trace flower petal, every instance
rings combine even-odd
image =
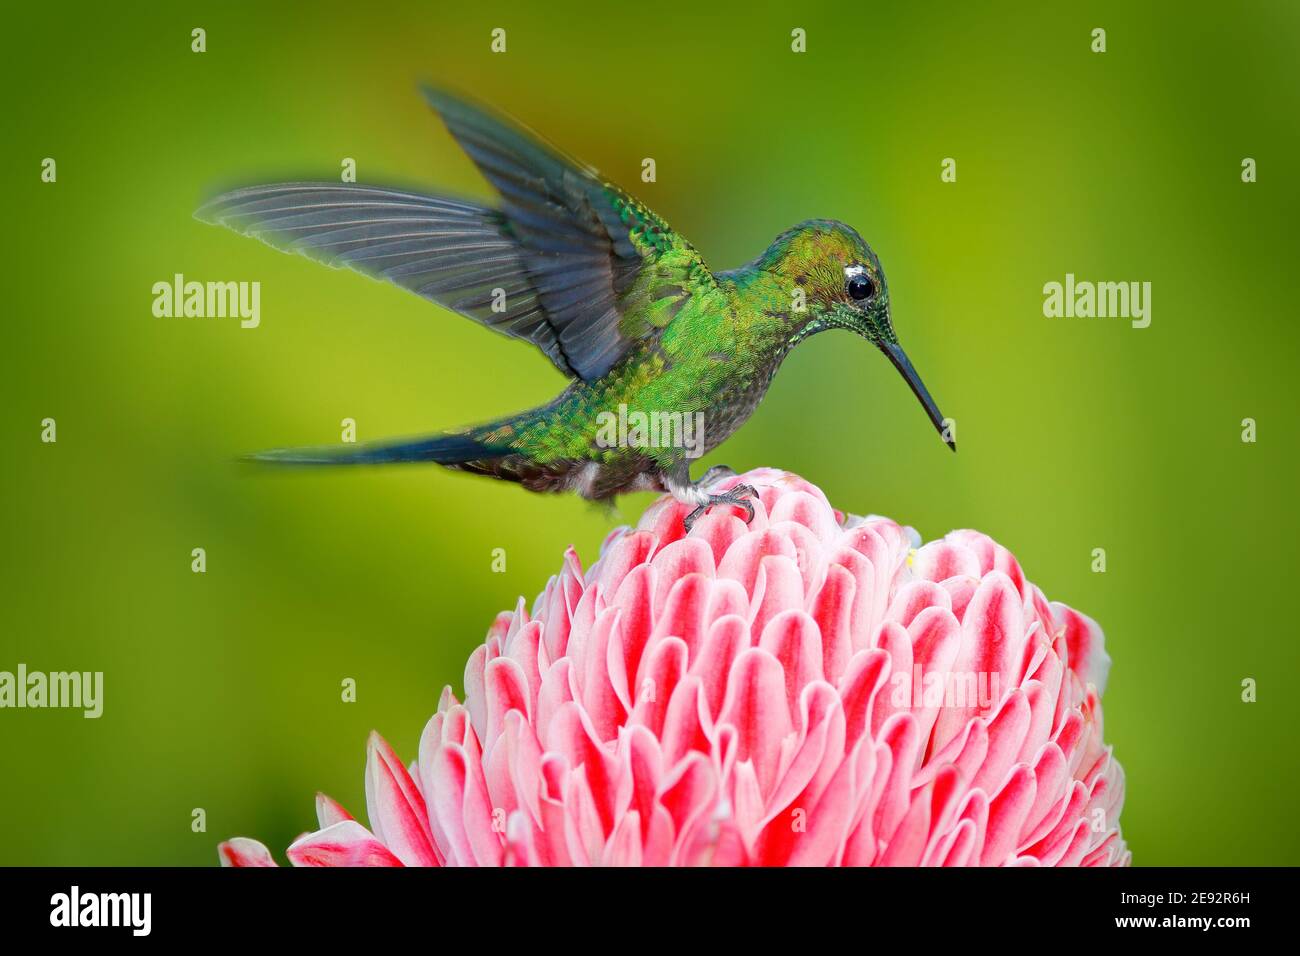
[[[237,837],[221,843],[218,848],[220,864],[225,867],[251,868],[276,867],[277,865],[269,850],[261,842],[249,838]]]
[[[381,841],[354,820],[339,822],[314,833],[305,835],[291,845],[286,852],[291,863],[297,867],[398,867],[404,865]]]
[[[417,790],[405,767],[384,739],[376,732],[369,737],[366,773],[367,812],[375,834],[406,866],[437,866],[439,862],[434,850],[424,799]]]

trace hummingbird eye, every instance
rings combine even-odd
[[[850,277],[846,284],[846,290],[851,298],[858,301],[862,301],[871,297],[875,290],[874,284],[870,278],[863,274],[857,274]]]

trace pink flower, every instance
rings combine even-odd
[[[1130,859],[1118,827],[1124,776],[1103,742],[1100,699],[1109,663],[1097,624],[1062,604],[1048,603],[1008,551],[977,531],[959,531],[921,547],[914,533],[884,518],[847,518],[832,509],[819,489],[791,474],[762,468],[718,485],[752,484],[762,498],[748,527],[731,507],[714,508],[684,537],[685,506],[665,497],[649,508],[635,530],[618,529],[605,540],[600,559],[585,573],[572,549],[533,607],[501,614],[467,663],[463,704],[446,688],[409,769],[378,734],[370,738],[366,771],[369,830],[326,796],[316,800],[320,829],[293,842],[286,854],[295,865],[1127,865]],[[258,841],[238,838],[220,845],[223,864],[276,865]]]

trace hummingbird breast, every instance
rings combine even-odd
[[[704,453],[710,452],[727,439],[750,418],[765,395],[780,363],[780,356],[772,361],[754,369],[751,373],[728,383],[719,393],[704,414]]]

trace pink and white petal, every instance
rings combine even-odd
[[[977,687],[982,682],[991,694],[995,689],[1000,694],[1018,685],[1021,675],[1016,672],[1024,642],[1024,611],[1020,596],[1004,574],[993,570],[982,580],[962,620],[962,642],[953,665],[953,674],[967,686],[973,679]],[[955,736],[971,717],[980,715],[984,702],[977,700],[963,700],[964,706],[945,707],[935,720],[934,747],[940,748]]]
[[[774,791],[767,799],[772,817],[789,806],[800,805],[807,811],[817,804],[829,780],[843,762],[845,731],[843,711],[838,695],[829,684],[819,681],[809,685],[801,696],[800,733],[797,748]]]
[[[609,607],[599,613],[585,646],[585,660],[574,660],[576,674],[581,674],[582,703],[598,740],[605,741],[614,739],[626,716],[625,702],[629,700],[626,633],[623,624],[623,610],[617,607]],[[637,569],[629,577],[629,582],[637,573]]]
[[[670,698],[664,719],[661,738],[664,758],[668,766],[674,766],[690,752],[711,752],[710,732],[712,728],[704,695],[704,687],[698,677],[687,676],[678,683]]]
[[[545,743],[545,749],[566,756],[570,767],[583,770],[584,785],[588,787],[598,813],[603,832],[600,841],[603,846],[605,835],[613,831],[618,769],[616,757],[600,745],[586,712],[573,701],[560,707],[551,723]],[[591,845],[584,841],[589,850]]]
[[[831,547],[834,543],[834,534],[830,539],[822,540],[811,530],[802,524],[791,521],[783,521],[771,526],[774,532],[786,535],[791,541],[795,550],[795,561],[805,594],[812,595],[822,586],[828,565]]]
[[[643,865],[649,867],[667,867],[671,862],[675,839],[675,829],[670,813],[661,805],[655,804],[651,809],[652,816],[643,846]]]
[[[577,865],[604,865],[603,855],[607,831],[602,821],[587,778],[585,766],[580,766],[570,771],[566,804],[565,834],[570,854]]]
[[[821,541],[830,541],[836,537],[840,530],[835,520],[834,515],[823,497],[801,490],[795,490],[782,495],[774,501],[769,511],[769,519],[772,524],[785,521],[793,521],[806,527]]]
[[[1046,836],[1058,821],[1052,810],[1062,809],[1068,797],[1071,782],[1066,761],[1059,747],[1052,742],[1042,747],[1033,765],[1036,789],[1035,802],[1026,819],[1024,830],[1019,841],[1022,848],[1028,848]]]
[[[754,604],[752,608],[751,631],[761,636],[768,622],[781,613],[795,610],[802,611],[804,604],[803,580],[794,559],[778,555],[769,555],[761,559],[754,591]]]
[[[450,684],[444,686],[440,695],[437,712],[441,714],[460,703],[457,698]]]
[[[1047,815],[1055,821],[1052,828],[1046,835],[1023,851],[1037,858],[1048,866],[1054,866],[1067,849],[1076,824],[1080,820],[1089,799],[1087,787],[1081,781],[1075,781],[1072,785],[1067,797]]]
[[[400,859],[376,837],[354,820],[339,822],[321,830],[301,837],[287,849],[286,854],[294,867],[395,867],[403,865]]]
[[[628,724],[636,724],[644,726],[657,736],[662,733],[669,705],[680,682],[685,675],[688,650],[686,643],[678,637],[665,637],[658,642],[643,660],[642,672],[636,689],[637,703],[628,720]]]
[[[877,811],[890,780],[893,757],[892,751],[883,743],[877,743],[865,737],[854,749],[854,770],[857,783],[855,790],[856,819],[850,823],[850,831],[841,855],[841,866],[866,866],[873,865],[883,844],[875,835],[875,823]]]
[[[493,826],[500,832],[504,832],[504,825],[509,815],[521,807],[510,765],[510,749],[505,740],[505,728],[503,733],[480,758],[481,778],[487,801],[493,809]],[[520,712],[512,710],[507,716],[517,718]]]
[[[355,819],[352,815],[336,801],[323,793],[317,792],[315,804],[319,826],[321,830],[335,823]]]
[[[873,707],[871,717],[872,733],[878,736],[885,721],[896,712],[910,712],[916,703],[923,700],[921,693],[924,687],[917,687],[917,676],[913,666],[911,637],[903,626],[895,622],[886,622],[880,627],[876,640],[876,647],[886,653],[890,660],[890,693],[878,695]]]
[[[541,664],[545,651],[542,641],[543,625],[541,621],[533,620],[522,628],[512,641],[507,653],[508,657],[519,665],[526,679],[527,699],[531,701],[536,699],[540,690],[541,676]]]
[[[539,740],[547,739],[548,729],[555,713],[565,704],[575,700],[575,686],[577,682],[572,670],[572,658],[565,657],[560,659],[549,669],[544,677],[537,704],[537,715],[535,723],[536,734]]]
[[[1068,647],[1069,665],[1083,683],[1095,685],[1099,694],[1104,692],[1111,661],[1105,650],[1103,633],[1100,627],[1093,619],[1063,604],[1054,602],[1051,606],[1054,622],[1058,628],[1063,628]]]
[[[761,633],[759,647],[774,656],[783,668],[786,699],[793,724],[799,717],[799,700],[804,688],[812,682],[822,680],[822,656],[821,637],[816,621],[803,610],[797,608],[778,613]]]
[[[878,614],[882,619],[886,608],[877,606],[885,596],[877,593],[876,570],[871,561],[855,548],[840,546],[832,552],[831,565],[844,567],[852,576],[854,581],[853,598],[850,614],[850,634],[852,651],[856,652],[873,645],[876,629],[874,621]]]
[[[711,568],[709,574],[691,573],[676,579],[668,591],[661,615],[656,618],[651,644],[667,636],[675,636],[684,641],[688,649],[688,661],[693,663],[701,652],[708,629],[706,617],[710,595],[714,587]]]
[[[932,606],[922,611],[913,618],[907,629],[912,642],[913,667],[920,669],[921,683],[920,706],[912,708],[922,740],[929,741],[938,714],[946,702],[946,690],[955,660],[960,649],[961,629],[958,620],[944,607]]]
[[[770,531],[750,531],[734,542],[719,562],[718,577],[738,581],[747,592],[753,593],[762,559],[770,555],[778,555],[793,559],[797,558],[793,543],[787,535]]]
[[[765,803],[752,760],[734,761],[731,772],[731,785],[732,815],[746,845],[751,847],[757,839],[762,822],[766,815]]]
[[[1001,866],[1013,858],[1019,838],[1028,815],[1034,804],[1036,784],[1032,770],[1027,764],[1018,764],[1013,768],[1004,784],[989,803],[989,816],[984,845],[981,854],[981,866]]]
[[[503,611],[498,613],[492,624],[485,635],[485,644],[494,640],[501,641],[509,631],[514,620],[514,613],[510,611]]]
[[[614,832],[608,839],[603,855],[606,865],[614,867],[639,867],[643,864],[640,815],[636,810],[630,810],[620,818]]]
[[[218,848],[220,864],[224,867],[247,868],[261,868],[278,866],[267,847],[256,839],[237,837],[221,843]]]
[[[827,569],[824,581],[820,589],[810,601],[810,612],[817,623],[822,639],[823,674],[829,682],[838,685],[853,652],[850,629],[850,618],[856,585],[852,574],[842,565],[831,565]]]
[[[484,690],[484,671],[488,658],[488,649],[486,645],[480,645],[469,655],[463,677],[467,709],[472,723],[481,740],[486,732],[486,700]]]
[[[748,533],[749,529],[744,520],[728,509],[714,509],[702,516],[693,527],[690,534],[691,539],[701,540],[709,546],[714,558],[715,566],[720,563],[725,555],[736,541]]]
[[[948,835],[936,855],[937,865],[945,867],[964,867],[971,864],[977,841],[976,826],[971,819],[962,819]]]
[[[1091,832],[1088,820],[1080,820],[1075,827],[1070,842],[1064,853],[1055,865],[1059,867],[1077,867],[1087,854],[1090,844]]]
[[[527,677],[523,667],[511,657],[499,657],[486,664],[484,675],[484,689],[486,705],[485,732],[480,738],[484,748],[491,748],[503,730],[505,715],[512,710],[518,710],[527,718],[531,718],[531,702]]]
[[[670,591],[668,585],[680,581],[690,575],[700,575],[711,581],[715,575],[716,565],[712,551],[707,542],[695,537],[688,537],[674,542],[660,549],[650,562],[655,571],[656,581],[665,582],[665,587],[657,589],[652,613],[657,622],[662,616]],[[676,636],[686,637],[682,633]]]
[[[533,729],[518,711],[511,711],[506,716],[502,742],[517,802],[526,809],[533,824],[540,825],[542,821],[540,805],[542,752]]]
[[[969,789],[967,780],[955,766],[941,769],[934,779],[931,792],[930,821],[930,833],[921,865],[933,866],[941,859],[940,846],[945,843],[945,838],[960,824],[959,815],[963,801]]]
[[[1121,842],[1117,832],[1111,832],[1099,845],[1088,853],[1080,863],[1080,867],[1107,867],[1112,865],[1118,854],[1117,849]]]
[[[902,819],[886,842],[878,865],[896,867],[914,867],[919,865],[930,836],[931,791],[934,785],[933,780],[911,795]]]
[[[915,720],[910,713],[897,713],[884,724],[878,738],[890,752],[891,758],[884,790],[876,809],[872,827],[877,839],[888,842],[907,813],[913,769],[917,762],[920,742]]]
[[[466,776],[461,813],[468,840],[476,862],[480,866],[500,866],[503,858],[503,844],[506,820],[510,812],[517,808],[517,802],[504,806],[494,806],[488,794],[482,772],[474,773],[471,765],[471,772]]]
[[[972,787],[982,789],[991,793],[1001,785],[1010,767],[1015,763],[1023,745],[1031,721],[1031,711],[1026,692],[1018,688],[1005,698],[997,713],[988,722],[988,749],[984,760],[972,782]]]
[[[387,743],[379,734],[372,732],[368,744],[365,786],[368,816],[375,836],[383,843],[407,866],[437,866],[440,862],[435,852],[424,799],[416,789],[405,767]]]
[[[968,781],[974,778],[987,757],[989,745],[987,722],[974,717],[959,736],[955,738],[938,754],[931,754],[913,778],[914,787],[928,780],[950,762],[961,774],[963,779]]]
[[[566,803],[569,789],[569,769],[567,760],[560,754],[543,755],[541,765],[539,802],[541,821],[535,843],[542,866],[572,866],[574,862],[569,846]]]
[[[737,760],[742,761],[752,760],[762,794],[770,793],[775,784],[780,761],[782,744],[793,731],[793,725],[788,707],[772,707],[771,701],[785,698],[785,675],[780,662],[770,653],[758,648],[748,648],[736,658],[729,673],[727,694],[721,709],[720,723],[729,724],[736,728],[738,745]]]
[[[842,759],[842,719],[837,704],[822,725],[829,729],[829,734],[818,733],[809,736],[806,746],[816,746],[819,737],[825,739],[824,753],[815,775],[804,789],[790,804],[786,813],[773,818],[771,826],[786,825],[790,810],[806,807],[807,817],[803,831],[795,834],[785,855],[785,864],[793,866],[838,866],[843,857],[846,843],[863,807],[871,795],[861,786],[866,782],[854,758]]]
[[[620,817],[631,809],[639,813],[644,837],[652,821],[653,809],[664,762],[662,750],[654,734],[643,726],[626,727],[619,741],[618,757],[620,765],[616,791],[615,812]]]
[[[710,716],[714,718],[718,716],[725,697],[731,665],[743,649],[751,644],[751,632],[745,619],[738,615],[726,615],[711,623],[700,655],[691,662],[689,673],[702,681]]]
[[[634,568],[646,564],[651,558],[659,544],[657,537],[651,532],[644,530],[636,530],[623,535],[608,552],[602,555],[600,562],[600,576],[591,575],[591,583],[597,584],[604,593],[612,595],[616,594],[627,574]]]
[[[580,593],[571,616],[567,641],[566,658],[555,658],[556,661],[567,659],[575,666],[575,680],[579,686],[583,675],[576,662],[586,662],[586,646],[598,614],[606,605],[604,599],[605,593],[600,584],[594,584]]]
[[[691,829],[701,820],[706,820],[712,812],[718,791],[717,779],[710,761],[704,755],[692,752],[666,775],[661,785],[658,801],[668,813],[673,823],[677,836],[677,843],[674,852],[675,856],[681,854],[687,845]]]
[[[443,744],[436,749],[427,764],[426,790],[428,794],[428,807],[431,820],[440,834],[438,843],[448,865],[461,866],[475,866],[475,857],[466,829],[463,813],[466,786],[470,773],[464,748],[456,744]]]
[[[983,574],[978,555],[962,544],[946,538],[923,545],[912,557],[911,565],[913,572],[918,578],[934,582],[941,582],[957,576],[979,579]]]
[[[943,580],[939,583],[949,595],[952,613],[959,621],[964,620],[969,605],[979,587],[980,579],[965,575],[958,575]]]
[[[714,582],[709,594],[708,607],[705,616],[705,623],[710,627],[724,616],[736,615],[748,622],[750,611],[750,595],[738,581],[728,578],[717,578]]]
[[[505,844],[503,852],[502,867],[534,867],[543,865],[537,846],[537,828],[524,811],[516,811],[508,816],[506,827]]]
[[[876,698],[885,686],[890,667],[889,653],[877,647],[856,652],[850,660],[839,688],[846,718],[846,744],[850,749],[869,732]]]
[[[951,598],[947,591],[938,583],[923,579],[915,579],[906,582],[894,593],[886,613],[886,620],[895,621],[910,629],[913,621],[921,612],[931,608],[939,608],[951,612]]]
[[[696,866],[725,867],[743,867],[751,864],[739,826],[733,819],[723,819],[711,823],[708,827],[699,824],[694,831],[697,836],[698,852],[693,856],[689,856],[689,865]]]
[[[969,866],[979,865],[980,855],[984,845],[989,818],[989,797],[983,790],[969,790],[964,798],[959,814],[959,826],[964,822],[970,822],[974,828],[974,842],[970,852]]]
[[[638,673],[641,660],[653,632],[653,605],[658,579],[656,571],[652,563],[634,567],[623,580],[610,606],[618,608],[620,612],[619,621],[622,634],[623,657],[629,679]]]

